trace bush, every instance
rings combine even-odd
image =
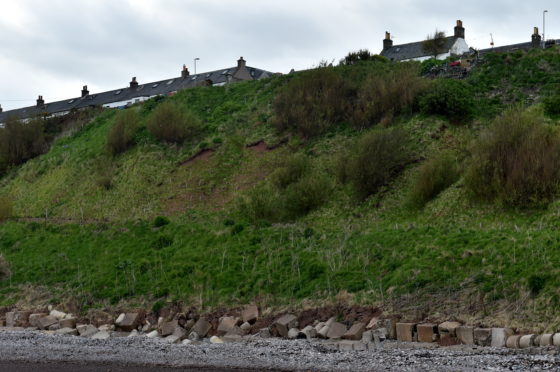
[[[157,228],[160,227],[162,227],[169,224],[170,222],[170,220],[166,217],[162,216],[158,216],[154,219],[153,226]]]
[[[277,190],[269,184],[265,183],[251,190],[241,199],[239,207],[241,213],[248,217],[252,222],[266,221],[273,222],[282,220],[283,209],[284,205]]]
[[[114,166],[110,158],[106,157],[101,157],[103,158],[99,158],[95,164],[95,183],[97,186],[107,190],[111,189],[113,186],[113,179],[115,171]]]
[[[11,275],[11,273],[8,262],[7,261],[1,254],[0,257],[0,281],[2,281],[8,279]]]
[[[155,108],[149,117],[147,123],[147,130],[151,133],[158,139],[165,142],[181,144],[188,139],[197,136],[201,129],[201,122],[193,113],[182,111],[180,107],[176,104],[168,101],[160,104]]]
[[[544,111],[546,115],[551,116],[559,116],[560,114],[560,94],[555,94],[557,95],[552,95],[544,98],[543,101]]]
[[[433,199],[440,193],[446,189],[458,180],[460,174],[456,158],[452,153],[442,153],[422,164],[414,181],[409,199],[412,206],[420,208]]]
[[[339,65],[354,65],[361,62],[370,61],[380,62],[385,63],[389,61],[388,59],[380,55],[372,54],[368,49],[362,49],[356,52],[350,52],[345,58],[340,61]]]
[[[42,119],[34,119],[27,123],[24,123],[12,117],[6,120],[4,128],[0,128],[0,171],[4,170],[8,167],[22,164],[28,160],[44,153],[49,148],[45,139]]]
[[[139,116],[137,112],[131,108],[120,112],[117,117],[114,123],[107,134],[106,146],[109,153],[114,156],[124,152],[129,148],[135,144],[135,136],[138,128]]]
[[[12,204],[9,199],[8,199],[4,197],[0,197],[0,222],[4,222],[5,221],[13,216],[13,209]]]
[[[271,181],[276,187],[280,189],[284,189],[291,184],[296,182],[309,172],[310,172],[311,166],[309,159],[307,156],[301,154],[297,154],[290,157],[286,160],[284,165],[276,170],[271,176]]]
[[[472,158],[465,177],[465,183],[468,189],[475,197],[509,206],[534,206],[548,203],[557,193],[560,176],[560,136],[557,130],[546,125],[542,116],[518,108],[509,110],[495,120],[491,127],[484,131],[480,136],[472,149]]]
[[[346,81],[331,67],[323,67],[303,73],[289,82],[276,97],[273,103],[274,117],[273,122],[277,129],[282,131],[290,130],[299,134],[305,138],[310,138],[324,133],[346,119],[351,108],[350,103],[353,91]]]
[[[407,111],[411,112],[418,95],[425,90],[426,84],[425,80],[419,77],[418,65],[408,64],[404,64],[392,71],[382,74],[371,75],[360,88],[357,95],[352,121],[359,128],[367,128],[377,123],[383,119],[390,119],[394,116],[404,113]]]
[[[311,173],[300,179],[299,181],[288,186],[285,192],[285,211],[287,219],[294,219],[303,216],[320,207],[326,203],[331,193],[332,188],[331,183],[327,177],[323,175]]]
[[[446,117],[450,120],[456,122],[465,122],[472,118],[473,114],[474,100],[474,96],[472,88],[466,83],[460,80],[442,79],[437,79],[433,84],[430,90],[420,97],[420,109],[426,114],[441,115]]]
[[[396,129],[385,129],[372,131],[363,135],[356,145],[354,154],[346,155],[347,169],[345,173],[348,180],[353,186],[359,199],[364,199],[376,192],[385,185],[403,170],[405,165],[410,161],[411,155],[408,146],[408,137],[404,131]]]

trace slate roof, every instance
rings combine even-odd
[[[120,102],[134,102],[135,99],[151,97],[161,95],[166,95],[184,89],[191,88],[205,84],[219,85],[227,83],[228,75],[234,76],[239,68],[238,66],[219,70],[191,75],[184,78],[181,76],[144,84],[140,84],[136,87],[127,87],[99,93],[90,94],[84,97],[76,97],[54,102],[48,102],[42,107],[32,106],[6,111],[0,113],[0,123],[4,122],[8,117],[12,116],[21,119],[28,118],[39,115],[50,115],[69,111],[73,109],[77,109],[95,106],[100,106]],[[250,75],[255,80],[271,77],[275,73],[247,66],[246,68]],[[233,83],[239,79],[230,78]]]
[[[422,49],[422,41],[418,42],[410,43],[407,44],[395,45],[393,47],[383,50],[380,54],[385,57],[391,60],[398,61],[406,60],[423,57],[430,56]],[[447,52],[451,49],[455,42],[456,38],[454,36],[450,36],[445,38],[445,44],[443,49]]]
[[[481,56],[488,53],[502,53],[513,52],[518,50],[522,50],[527,51],[534,48],[531,42],[527,42],[523,43],[520,43],[502,46],[492,48],[482,49],[478,51]],[[546,43],[547,48],[556,45],[560,45],[560,40],[547,40],[547,45]]]

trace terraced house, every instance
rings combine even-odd
[[[10,116],[19,119],[26,119],[38,116],[44,116],[63,115],[68,113],[72,110],[77,110],[89,107],[99,106],[109,108],[122,107],[149,99],[158,96],[172,95],[181,90],[201,86],[220,86],[241,81],[258,80],[270,77],[274,74],[264,70],[247,66],[246,61],[241,56],[236,66],[214,71],[192,75],[184,65],[180,76],[158,81],[142,84],[134,76],[127,87],[117,89],[105,92],[91,94],[85,85],[81,91],[80,96],[50,103],[46,102],[43,96],[39,95],[35,106],[26,107],[3,112],[0,105],[0,124],[4,123]]]

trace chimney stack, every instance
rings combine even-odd
[[[39,95],[37,101],[36,100],[37,104],[37,107],[41,108],[44,107],[45,103],[45,102],[42,95]]]
[[[183,68],[181,72],[181,75],[183,79],[187,78],[190,74],[190,73],[187,67],[185,66],[187,65],[183,65]]]
[[[237,62],[238,64],[238,68],[246,67],[246,61],[242,58],[244,57],[240,57],[240,58]]]
[[[457,20],[456,25],[454,29],[454,37],[456,38],[460,38],[465,39],[465,29],[461,20]]]
[[[89,95],[89,91],[87,87],[87,85],[86,85],[84,86],[83,87],[83,88],[81,92],[81,96],[82,98],[87,96]]]
[[[539,33],[539,29],[538,27],[534,27],[534,31],[532,36],[531,39],[531,46],[534,48],[540,48],[541,46],[542,38],[540,34]]]
[[[2,107],[1,106],[0,104],[0,113],[4,112],[3,111]]]
[[[391,39],[391,34],[388,32],[385,33],[385,38],[383,41],[383,50],[386,50],[392,47],[393,46],[393,42]]]
[[[137,88],[139,84],[138,83],[136,77],[133,77],[131,82],[130,83],[130,88]]]

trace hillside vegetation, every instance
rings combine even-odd
[[[96,111],[56,125],[49,135],[37,128],[42,148],[17,159],[2,145],[3,173],[0,184],[0,262],[0,305],[34,301],[75,304],[80,310],[105,306],[126,306],[183,302],[201,306],[233,306],[257,300],[262,306],[341,301],[382,305],[397,312],[409,310],[469,317],[490,323],[504,318],[521,325],[560,322],[556,309],[560,304],[560,248],[558,187],[560,182],[560,135],[555,101],[560,95],[560,51],[552,50],[487,56],[465,81],[421,78],[421,63],[392,64],[380,58],[222,87],[203,87],[182,91],[172,97],[154,99],[125,110]],[[0,131],[0,144],[12,138],[5,129]]]

